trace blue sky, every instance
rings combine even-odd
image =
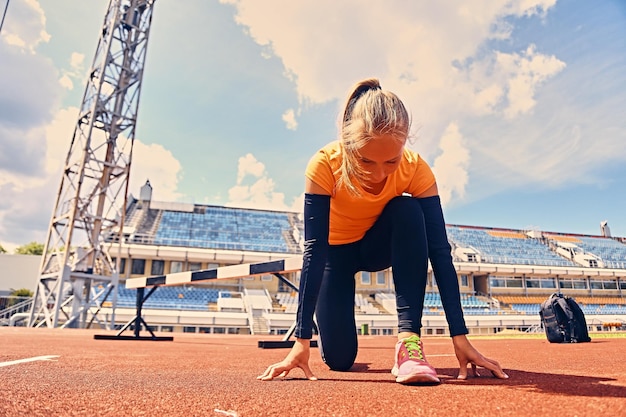
[[[131,177],[131,192],[136,195],[147,178],[153,184],[155,200],[265,208],[301,210],[304,166],[313,153],[336,136],[337,114],[350,87],[364,77],[379,77],[383,88],[396,92],[408,105],[414,120],[415,139],[410,146],[421,153],[436,172],[447,223],[599,235],[601,221],[607,220],[613,235],[626,237],[626,2],[622,0],[523,0],[373,1],[365,3],[357,1],[156,0],[142,88]],[[61,164],[67,153],[108,2],[104,0],[12,0],[0,36],[0,243],[7,249],[32,241],[44,241],[61,175]]]

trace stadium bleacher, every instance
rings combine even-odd
[[[580,296],[578,297],[573,297],[577,302],[585,314],[594,315],[626,315],[626,300],[620,297],[590,297]],[[538,314],[541,303],[548,297],[538,296],[503,296],[498,298],[500,303],[507,304],[512,308],[513,312],[518,312],[522,314]]]
[[[461,289],[461,302],[464,312],[474,320],[487,320],[478,316],[512,316],[529,317],[536,321],[540,304],[549,294],[562,288],[576,295],[584,313],[597,316],[626,315],[624,274],[597,272],[599,268],[626,269],[626,243],[608,237],[556,234],[475,226],[445,225],[455,261],[463,264],[464,283]],[[153,245],[155,253],[163,248],[198,249],[193,270],[206,265],[231,265],[250,253],[261,252],[268,254],[268,259],[279,259],[302,254],[303,223],[298,213],[260,210],[193,204],[134,201],[129,206],[125,229],[129,231],[128,242],[138,248],[139,257],[149,257],[142,245]],[[198,311],[237,311],[250,313],[252,282],[244,279],[237,283],[239,294],[227,292],[190,285],[160,288],[145,304],[145,308]],[[396,316],[392,274],[391,270],[383,276],[383,282],[373,280],[361,282],[356,276],[355,314],[364,316]],[[255,285],[267,294],[258,294],[258,300],[263,300],[263,314],[295,314],[297,307],[297,292],[285,285],[269,284],[274,277],[268,276],[264,283],[258,278]],[[436,285],[431,276],[427,289],[423,311],[425,320],[439,323],[446,318]],[[556,241],[567,242],[604,261],[586,278],[586,269],[596,266],[578,263],[557,251]],[[117,306],[133,307],[136,302],[134,291],[120,286]],[[155,255],[165,264],[161,273],[175,272],[162,255]],[[191,265],[177,258],[177,271],[190,270]],[[224,253],[217,250],[242,253],[236,257],[218,259]],[[454,249],[459,249],[475,256],[459,259]],[[273,316],[266,321],[276,323],[281,319]],[[265,288],[266,284],[274,286],[270,292]],[[131,278],[141,275],[133,270]],[[297,283],[297,273],[290,278]]]
[[[555,266],[565,267],[577,265],[573,262],[561,257],[538,239],[529,237],[519,232],[506,232],[477,228],[469,228],[458,226],[447,226],[447,234],[455,247],[467,247],[476,250],[480,255],[481,262],[504,264]]]
[[[292,228],[287,213],[261,211],[220,207],[206,207],[204,213],[171,211],[163,211],[154,239],[153,243],[157,245],[172,246],[185,246],[231,250],[241,250],[288,253],[290,249],[285,240],[284,233],[291,233]]]
[[[216,289],[190,286],[184,287],[162,287],[151,296],[146,302],[144,306],[148,308],[179,310],[200,310],[205,311],[209,310],[211,304],[216,304],[220,295],[220,291]],[[118,288],[118,296],[117,303],[118,307],[127,308],[134,308],[136,305],[136,289],[127,289],[123,283]],[[222,294],[222,298],[228,296]]]
[[[254,251],[277,253],[302,253],[303,224],[296,213],[213,206],[191,205],[179,210],[174,204],[171,208],[141,209],[142,205],[135,201],[130,206],[126,224],[128,229],[138,231],[134,237],[137,241],[161,246],[188,247],[229,250]],[[555,252],[545,239],[532,237],[522,231],[496,229],[485,227],[446,225],[447,233],[453,248],[472,248],[477,255],[475,261],[483,263],[569,267],[579,265]],[[586,252],[599,256],[608,268],[626,269],[626,244],[605,237],[562,236],[558,239],[573,242]]]
[[[603,237],[579,237],[580,242],[579,246],[585,250],[599,256],[604,262],[606,267],[609,268],[626,269],[626,245],[609,238]]]
[[[201,311],[232,309],[243,311],[245,307],[241,293],[236,293],[209,288],[201,288],[192,286],[172,287],[164,286],[154,293],[143,306],[147,308],[159,308],[177,310],[203,310]],[[356,293],[355,298],[355,307],[357,312],[364,314],[395,314],[395,295],[391,293],[377,293],[375,301],[383,307],[385,311],[380,311],[364,294]],[[461,301],[465,314],[497,314],[499,310],[491,307],[487,302],[469,294],[461,294]],[[274,297],[284,313],[295,313],[297,309],[297,292],[277,292]],[[263,291],[254,295],[254,290],[248,290],[246,304],[268,310],[272,310],[272,298]],[[425,297],[424,314],[440,315],[444,313],[439,293],[428,292]],[[135,308],[136,300],[136,293],[134,289],[128,289],[121,285],[118,292],[118,307]],[[261,301],[253,301],[254,296]]]

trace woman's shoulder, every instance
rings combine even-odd
[[[411,165],[417,165],[425,163],[425,162],[419,154],[418,152],[405,147],[403,153],[404,157],[403,160],[406,164]]]
[[[405,148],[403,160],[397,172],[399,176],[404,178],[408,181],[413,181],[418,177],[425,177],[429,178],[433,176],[430,165],[425,161],[417,151],[412,150]]]
[[[330,142],[323,146],[319,151],[320,152],[329,156],[335,156],[341,154],[341,149],[340,142],[337,140]]]
[[[317,151],[310,159],[305,172],[305,176],[315,183],[323,188],[330,194],[334,189],[336,180],[335,175],[341,163],[341,149],[338,142],[331,142]]]
[[[339,141],[332,141],[325,145],[321,148],[312,156],[311,161],[315,161],[319,162],[324,161],[332,165],[336,164],[337,162],[341,160],[341,147]]]

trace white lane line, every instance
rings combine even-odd
[[[215,407],[214,412],[220,414],[227,416],[235,417],[239,417],[239,415],[236,411],[230,410],[223,410],[216,408]]]
[[[39,356],[35,357],[16,360],[12,361],[4,362],[0,362],[0,367],[15,365],[23,363],[38,361],[51,361],[61,356],[57,355],[47,355],[45,356]]]

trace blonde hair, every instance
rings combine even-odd
[[[363,80],[355,84],[346,101],[340,126],[340,144],[343,155],[337,187],[344,186],[354,195],[360,195],[359,189],[355,185],[355,180],[363,184],[369,172],[364,170],[359,163],[359,150],[372,139],[384,135],[388,135],[399,141],[405,143],[409,136],[411,125],[410,117],[402,101],[393,92],[382,90],[378,79],[371,78]]]

